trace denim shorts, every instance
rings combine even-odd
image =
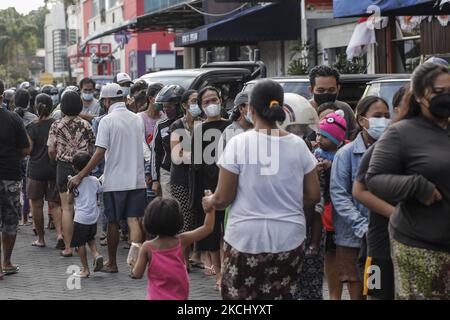
[[[146,196],[146,189],[139,189],[135,190],[121,191],[104,192],[103,195],[104,209],[104,213],[107,218],[108,222],[112,223],[116,223],[125,220],[126,222],[127,218],[138,218],[143,217],[145,208],[147,203]]]

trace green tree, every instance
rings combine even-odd
[[[299,39],[291,49],[291,59],[288,70],[288,75],[304,75],[308,74],[308,72],[310,65],[310,61],[312,57],[312,53],[313,49],[308,41],[304,42]]]
[[[347,60],[347,56],[344,52],[344,54],[338,54],[336,57],[336,61],[333,65],[333,67],[337,69],[341,74],[362,74],[366,73],[367,69],[365,62],[364,57],[356,57],[351,61]]]
[[[36,37],[37,29],[25,16],[20,14],[12,7],[5,10],[0,11],[0,64],[4,66],[3,70],[6,70],[6,78],[13,83],[22,79],[28,79],[28,64],[31,57],[35,54],[37,46],[37,41]]]
[[[49,11],[48,10],[44,5],[43,7],[41,7],[36,10],[31,11],[27,16],[27,18],[30,22],[32,24],[37,27],[36,28],[37,32],[36,31],[37,43],[38,48],[44,48],[45,46],[44,40],[45,36],[45,19],[46,15]]]

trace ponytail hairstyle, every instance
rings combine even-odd
[[[417,67],[414,71],[411,78],[411,86],[409,91],[405,95],[402,101],[400,109],[401,109],[400,114],[396,121],[416,117],[421,114],[421,106],[418,100],[421,98],[425,97],[427,90],[433,87],[433,84],[440,74],[449,74],[450,70],[446,66],[429,62],[425,62],[425,63]]]
[[[253,108],[259,117],[271,124],[275,124],[276,121],[283,122],[286,118],[286,114],[283,108],[284,100],[284,93],[283,89],[280,84],[270,79],[263,79],[258,81],[257,81],[251,93],[250,100],[250,104]]]
[[[43,93],[36,95],[35,103],[35,107],[40,120],[41,120],[47,117],[51,114],[52,106],[53,108],[53,103],[52,98],[48,95],[44,93]]]

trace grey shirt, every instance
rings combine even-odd
[[[100,114],[101,107],[99,102],[97,101],[99,100],[94,99],[90,105],[88,106],[83,105],[82,113],[86,113],[97,118]]]
[[[422,116],[419,116],[392,124],[376,144],[369,167],[366,179],[370,191],[379,197],[391,203],[400,203],[390,220],[390,231],[394,239],[408,246],[440,251],[450,252],[450,128],[443,129],[430,120]],[[443,200],[427,207],[424,202],[432,196],[435,185],[442,195]]]

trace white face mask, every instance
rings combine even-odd
[[[383,117],[379,118],[378,118],[373,117],[368,119],[369,123],[369,129],[367,129],[367,132],[373,139],[378,140],[387,128],[389,125],[391,120]]]
[[[207,116],[208,117],[216,117],[220,115],[221,108],[220,105],[214,104],[210,104],[204,108],[205,113]]]

